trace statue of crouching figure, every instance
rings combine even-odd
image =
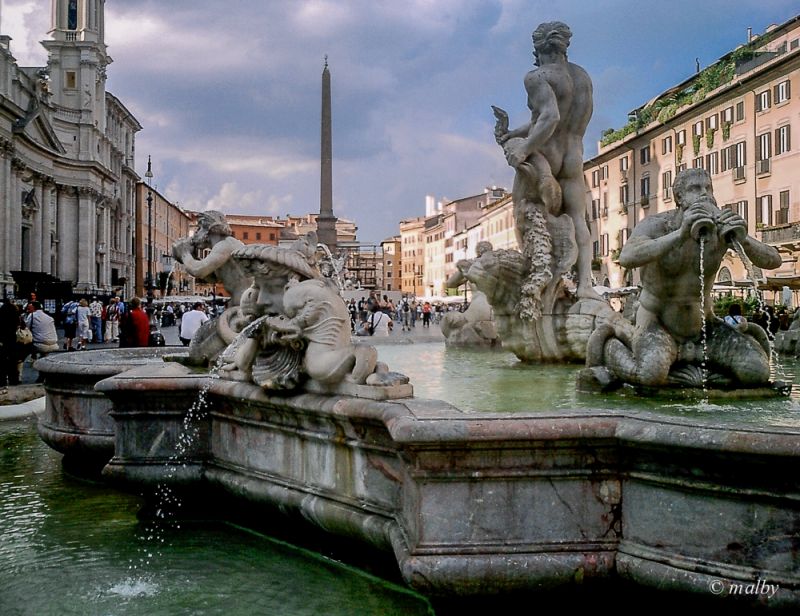
[[[769,385],[770,363],[769,342],[765,331],[755,324],[744,324],[733,327],[714,315],[711,297],[713,281],[727,250],[732,249],[762,269],[775,269],[782,263],[777,250],[748,236],[746,221],[731,210],[719,210],[713,196],[711,178],[703,169],[689,169],[678,173],[673,185],[677,209],[646,217],[636,228],[620,253],[620,264],[626,268],[641,268],[641,293],[635,328],[618,327],[613,323],[602,324],[589,336],[586,364],[602,386],[624,383],[646,387],[717,387],[751,388]]]
[[[241,263],[243,268],[254,276],[253,288],[242,295],[242,311],[255,317],[239,334],[222,356],[221,376],[228,379],[251,381],[268,390],[294,390],[306,378],[331,386],[344,382],[371,385],[390,385],[409,382],[406,376],[391,372],[377,360],[377,352],[374,347],[353,345],[350,338],[350,314],[332,282],[322,277],[306,251],[263,245],[251,245],[233,253],[233,257]]]

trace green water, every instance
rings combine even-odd
[[[60,467],[61,456],[47,447],[36,435],[34,420],[0,422],[0,613],[4,616],[63,616],[262,615],[351,615],[356,614],[409,615],[430,613],[428,604],[419,596],[348,567],[225,524],[183,524],[166,535],[164,545],[156,546],[141,537],[145,527],[135,516],[142,502],[136,497],[65,476]],[[132,568],[143,560],[150,560],[145,568]]]
[[[391,369],[409,375],[416,397],[444,400],[466,412],[513,413],[542,413],[572,410],[624,410],[627,414],[655,413],[663,417],[703,424],[751,427],[800,429],[800,371],[795,360],[782,359],[782,365],[777,367],[776,379],[795,383],[791,396],[765,400],[715,401],[693,401],[662,399],[645,399],[631,394],[617,393],[587,395],[576,392],[576,375],[581,365],[526,365],[519,362],[512,353],[501,351],[481,351],[461,349],[446,349],[443,343],[421,343],[404,345],[382,345],[378,347],[380,360],[386,362]]]

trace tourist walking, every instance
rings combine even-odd
[[[20,324],[19,311],[17,306],[7,300],[0,305],[0,394],[8,393],[8,385],[19,385],[20,377],[18,366],[17,331]]]
[[[120,347],[145,347],[149,346],[150,332],[150,324],[148,316],[141,307],[141,300],[137,297],[133,297],[128,304],[128,308],[120,319]]]
[[[92,336],[92,340],[99,343],[103,341],[103,305],[95,296],[89,305],[90,313],[90,320]]]
[[[422,308],[423,327],[430,327],[431,313],[431,303],[426,301],[423,305]]]
[[[119,298],[113,296],[110,300],[108,305],[105,310],[105,342],[118,342],[119,336],[119,321],[120,317]]]
[[[74,300],[71,300],[62,306],[61,312],[63,318],[62,319],[62,324],[64,331],[64,343],[63,348],[70,351],[75,350],[73,347],[73,341],[76,336],[77,326],[77,310],[79,306],[78,302]]]
[[[179,337],[184,346],[188,346],[196,333],[200,328],[209,318],[205,312],[205,305],[201,302],[196,302],[192,310],[184,314],[182,318],[181,327]]]
[[[87,343],[91,340],[92,334],[90,317],[91,319],[91,312],[87,300],[83,297],[79,302],[76,312],[77,331],[76,332],[80,341],[79,350],[85,350]]]

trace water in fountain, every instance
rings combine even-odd
[[[772,318],[770,314],[766,309],[760,294],[754,267],[739,241],[733,238],[732,243],[735,251],[743,263],[758,303],[758,307],[759,311],[766,315],[766,330],[769,346],[770,363],[775,374],[779,375],[781,379],[785,380],[787,376],[774,345],[774,337],[771,331],[771,322]]]
[[[702,233],[699,237],[699,246],[700,250],[699,257],[700,302],[701,333],[703,356],[701,366],[701,374],[703,394],[704,400],[707,400],[707,374],[708,354],[706,313],[705,298],[705,277],[704,266],[705,237]]]

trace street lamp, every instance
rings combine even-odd
[[[147,179],[148,189],[146,198],[148,209],[148,248],[147,252],[148,268],[147,301],[147,306],[146,310],[150,318],[152,324],[154,312],[153,301],[154,296],[153,279],[153,270],[152,266],[153,258],[152,231],[152,187],[151,185],[153,176],[151,164],[151,157],[148,155],[148,163],[145,175]]]

